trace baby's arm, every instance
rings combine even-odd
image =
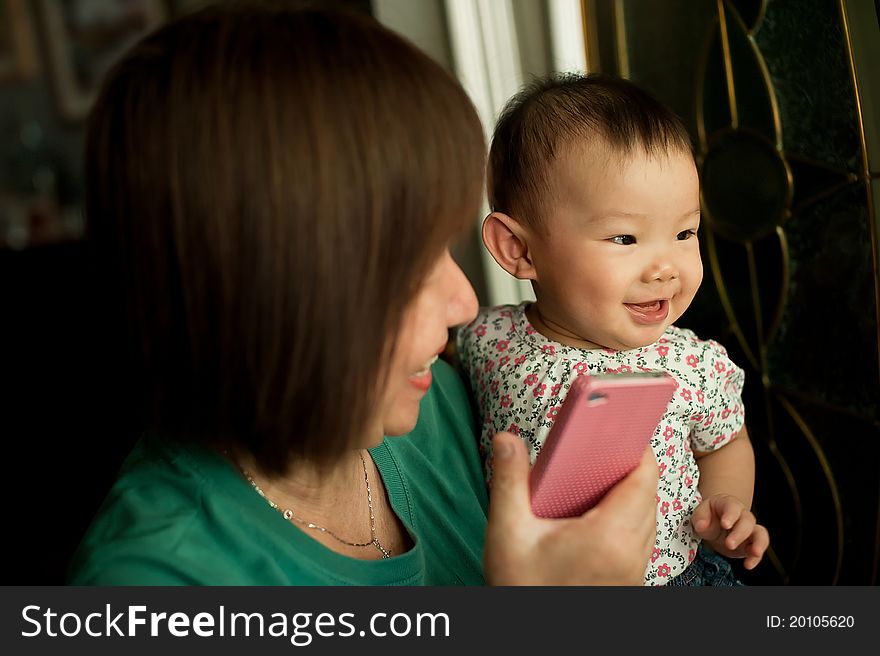
[[[766,528],[758,524],[750,510],[754,484],[754,456],[745,426],[730,442],[711,452],[694,452],[700,472],[699,489],[703,499],[692,515],[691,521],[694,532],[711,546],[717,553],[734,558],[745,558],[744,565],[746,569],[753,569],[760,561],[769,544],[769,536]]]

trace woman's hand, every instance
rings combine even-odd
[[[493,585],[641,585],[656,533],[656,506],[655,499],[658,477],[656,461],[651,451],[647,449],[639,466],[604,497],[600,503],[580,517],[565,519],[545,519],[534,516],[530,506],[528,482],[529,461],[525,446],[521,440],[509,433],[498,433],[493,440],[493,479],[484,562],[487,582]]]

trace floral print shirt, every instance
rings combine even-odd
[[[528,445],[533,464],[574,377],[585,374],[603,374],[617,372],[666,371],[679,383],[665,414],[653,436],[651,444],[659,465],[660,475],[657,493],[657,539],[645,573],[645,585],[664,585],[669,579],[682,573],[695,556],[700,539],[692,533],[689,518],[701,499],[697,486],[700,474],[692,450],[707,452],[721,447],[738,434],[745,420],[741,392],[745,373],[729,359],[725,350],[718,342],[701,340],[691,331],[671,326],[657,342],[641,348],[624,351],[570,347],[546,338],[532,326],[526,315],[527,302],[518,306],[510,305],[482,309],[474,321],[458,333],[458,350],[473,392],[478,402],[481,421],[480,447],[486,467],[487,480],[491,481],[491,437],[503,429],[519,435]]]

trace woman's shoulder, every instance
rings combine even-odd
[[[230,519],[240,513],[234,495],[222,491],[224,477],[235,485],[235,473],[220,455],[212,450],[189,446],[147,435],[142,437],[126,461],[73,557],[68,572],[68,583],[75,585],[161,585],[242,584],[248,581],[239,577],[245,571],[236,566],[233,547],[242,542],[231,521],[224,521],[221,514],[224,505]],[[216,549],[218,543],[229,543],[230,549]]]
[[[161,439],[153,434],[145,434],[138,442],[123,464],[98,514],[99,519],[121,519],[117,514],[123,514],[130,519],[146,520],[155,515],[164,518],[171,516],[184,517],[191,514],[194,503],[202,493],[206,481],[205,472],[210,456],[207,450],[188,447],[175,441]]]
[[[169,552],[186,540],[195,519],[200,489],[197,470],[187,470],[181,466],[182,453],[174,446],[147,435],[141,438],[123,465],[117,478],[87,531],[71,563],[68,582],[76,585],[127,584],[152,584],[169,582],[166,575],[172,574],[164,564],[174,560]],[[175,580],[185,584],[191,581]]]

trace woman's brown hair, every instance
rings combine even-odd
[[[215,6],[170,23],[135,46],[109,75],[89,120],[86,157],[87,221],[101,271],[123,301],[148,428],[161,434],[249,450],[266,473],[282,473],[295,456],[330,463],[369,424],[382,393],[382,377],[404,309],[428,268],[453,235],[476,218],[486,149],[480,123],[462,88],[444,69],[403,39],[364,16],[287,3]]]

